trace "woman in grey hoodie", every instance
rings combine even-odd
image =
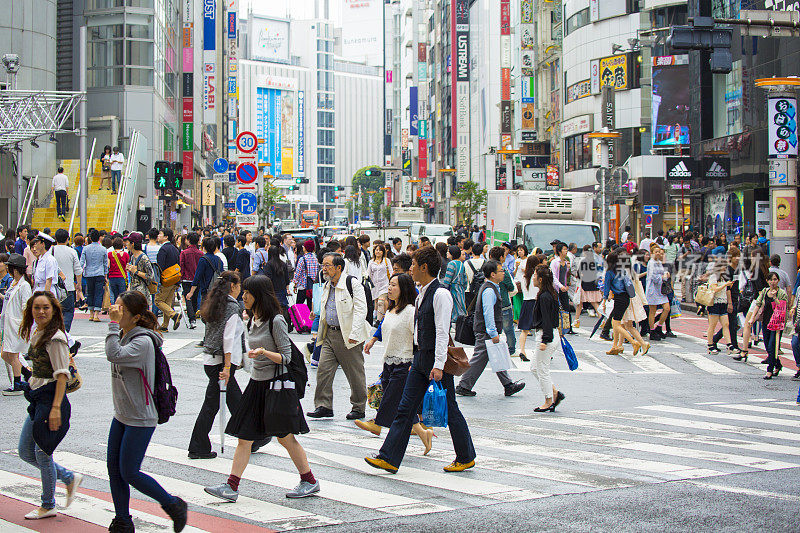
[[[141,464],[158,421],[158,416],[152,396],[147,390],[155,390],[156,362],[155,351],[163,342],[158,330],[157,318],[150,310],[149,300],[138,291],[127,291],[120,295],[109,311],[110,320],[105,345],[107,360],[112,363],[112,392],[114,415],[109,434],[107,452],[107,466],[115,515],[109,528],[111,532],[134,532],[134,526],[129,510],[130,486],[158,501],[173,521],[175,531],[179,532],[184,528],[187,518],[187,503],[180,498],[169,494],[150,476],[140,471]]]

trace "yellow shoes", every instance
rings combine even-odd
[[[449,465],[443,468],[445,472],[459,472],[475,467],[475,461],[473,460],[468,463],[459,463],[458,461],[454,461]]]
[[[382,427],[376,424],[373,420],[367,421],[359,420],[355,420],[355,425],[361,429],[368,431],[377,436],[380,436],[382,429]]]
[[[377,469],[381,469],[393,474],[397,472],[398,468],[390,464],[377,456],[373,456],[371,457],[365,457],[365,461],[370,465]]]

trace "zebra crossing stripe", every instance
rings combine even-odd
[[[162,348],[164,354],[168,356],[175,352],[184,348],[196,342],[196,340],[176,338],[164,338]],[[105,358],[105,341],[100,341],[87,346],[82,346],[78,353],[79,357],[94,358]],[[89,338],[93,339],[96,337],[76,337],[77,340]]]
[[[617,371],[612,368],[602,361],[597,357],[588,351],[578,351],[585,358],[590,360],[594,365],[608,373],[617,373]]]
[[[690,364],[691,364],[702,370],[711,374],[720,375],[725,375],[738,374],[739,372],[726,366],[714,361],[707,357],[700,355],[689,350],[682,351],[675,351],[674,355]],[[683,349],[675,345],[679,349]]]
[[[668,413],[702,417],[707,418],[719,418],[727,421],[734,420],[749,422],[761,423],[769,425],[783,426],[797,428],[798,424],[797,421],[777,418],[773,417],[766,417],[733,413],[726,413],[704,409],[697,409],[664,405],[656,405],[654,406],[640,406],[639,409],[643,409],[651,411],[659,411]]]
[[[280,530],[322,526],[342,523],[336,520],[304,511],[290,508],[244,496],[240,496],[235,505],[230,507],[230,511],[238,517],[260,522],[264,526]],[[169,492],[180,496],[187,502],[200,507],[220,512],[220,500],[204,492],[202,485],[197,484],[161,475],[148,473]],[[61,452],[56,454],[60,463],[64,464],[75,470],[99,479],[108,480],[106,462],[69,452]]]
[[[115,516],[113,503],[84,494],[79,492],[72,504],[68,509],[57,508],[59,513],[94,524],[108,527]],[[0,487],[4,495],[36,506],[40,504],[41,481],[10,472],[0,471]],[[157,516],[131,508],[130,512],[137,523],[137,531],[148,532],[161,532],[172,529],[172,521],[166,516]],[[184,531],[190,533],[199,533],[205,530],[187,525]],[[65,490],[60,487],[56,490],[58,495],[63,497]],[[66,454],[59,454],[60,458]]]
[[[390,494],[374,490],[321,479],[319,496],[328,499],[351,505],[372,509],[402,516],[432,513],[451,510],[451,508],[402,496]],[[186,466],[195,467],[227,476],[231,472],[232,461],[221,457],[203,461],[201,465],[187,458],[185,450],[168,446],[151,443],[146,456]],[[298,484],[298,474],[264,467],[259,465],[249,464],[242,479],[287,489],[291,489]],[[277,443],[269,446],[279,446]]]
[[[784,409],[759,405],[733,404],[719,404],[717,407],[728,409],[730,409],[757,412],[767,414],[772,414],[796,417],[800,417],[800,410],[796,408],[794,409]]]
[[[678,372],[649,355],[639,355],[635,356],[624,353],[619,355],[639,368],[646,373],[669,374],[677,374]]]
[[[750,435],[773,439],[787,440],[800,442],[800,433],[795,433],[777,430],[764,429],[745,426],[731,425],[692,419],[682,419],[651,415],[643,413],[626,413],[604,410],[582,412],[583,414],[603,416],[622,419],[638,422],[645,422],[662,425],[673,426],[718,432],[730,432],[742,435]]]
[[[24,527],[2,519],[0,519],[0,530],[4,533],[31,533],[35,531],[35,530]]]
[[[589,435],[517,424],[478,419],[470,419],[470,424],[502,431],[509,431],[567,441],[577,444],[596,445],[607,447],[673,456],[683,458],[717,462],[763,470],[771,470],[795,467],[799,464],[755,457],[704,450],[694,449],[655,443],[634,441],[595,435]],[[574,431],[581,431],[581,425],[574,425]]]

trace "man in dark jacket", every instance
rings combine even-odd
[[[235,247],[235,242],[236,240],[233,234],[229,234],[224,236],[223,241],[224,247],[221,251],[226,258],[228,266],[228,270],[234,270],[235,266],[235,258],[237,251]]]
[[[192,288],[186,298],[190,300],[198,289],[201,295],[201,300],[204,298],[214,279],[223,272],[223,267],[222,260],[214,254],[217,247],[214,237],[206,237],[203,241],[203,248],[206,252],[199,260],[192,284]]]
[[[163,318],[160,328],[162,332],[168,331],[169,320],[173,319],[173,329],[178,329],[182,315],[174,310],[174,298],[178,283],[171,284],[166,287],[162,282],[159,286],[159,290],[155,297],[155,305],[161,310]],[[167,228],[159,233],[158,239],[161,245],[157,255],[157,263],[162,274],[162,279],[164,272],[168,273],[168,269],[177,266],[180,270],[180,252],[174,244],[174,234],[171,229]]]
[[[239,273],[242,282],[251,275],[251,255],[247,247],[247,237],[244,233],[238,236],[236,243],[236,252],[231,263],[229,259],[229,268]]]

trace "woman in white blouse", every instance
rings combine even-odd
[[[518,326],[521,331],[520,340],[520,351],[519,356],[522,361],[529,361],[525,352],[526,340],[532,328],[533,320],[533,311],[538,293],[539,289],[535,284],[534,275],[536,267],[541,263],[541,258],[537,255],[532,254],[526,258],[526,264],[520,266],[517,270],[519,275],[516,282],[519,290],[521,290],[523,300],[518,321]]]
[[[389,282],[389,278],[392,268],[390,263],[385,254],[385,249],[381,243],[373,247],[373,257],[368,266],[367,270],[367,274],[373,285],[372,292],[378,322],[382,321],[386,311],[387,297]]]
[[[343,274],[347,276],[354,276],[358,282],[361,283],[363,276],[363,270],[361,260],[362,255],[356,246],[350,245],[345,247],[344,254],[345,266]],[[367,318],[371,320],[371,316]]]
[[[390,303],[381,327],[382,341],[385,346],[383,370],[381,374],[382,397],[379,409],[374,420],[366,421],[356,420],[355,423],[358,427],[379,436],[383,427],[390,427],[395,418],[413,357],[413,345],[415,302],[417,292],[412,278],[407,274],[395,274],[390,278],[388,292]],[[425,448],[425,456],[430,451],[434,435],[433,430],[423,428],[419,422],[412,425],[412,432],[420,438]],[[364,350],[367,355],[378,338],[373,337],[365,345]]]

